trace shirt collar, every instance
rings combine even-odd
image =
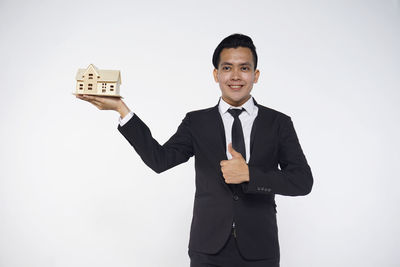
[[[221,98],[223,97],[220,97],[219,106],[219,110],[221,114],[223,114],[227,112],[229,108],[241,108],[243,107],[248,114],[251,115],[253,114],[255,106],[252,95],[243,105],[239,107],[235,107],[230,105]]]

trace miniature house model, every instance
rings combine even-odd
[[[119,89],[121,82],[121,76],[119,70],[101,70],[96,67],[92,64],[90,64],[87,69],[79,69],[76,75],[76,82],[77,80],[76,89],[76,94],[100,95],[105,96],[113,96],[120,97]]]

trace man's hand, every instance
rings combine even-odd
[[[239,184],[243,182],[248,182],[249,180],[249,170],[245,160],[241,154],[233,149],[232,147],[232,143],[228,144],[228,150],[231,155],[232,155],[232,159],[228,160],[222,160],[220,163],[222,173],[226,183],[229,184]]]
[[[76,97],[82,100],[89,102],[101,110],[114,110],[120,113],[121,118],[125,117],[130,111],[128,107],[126,105],[120,98],[114,97],[95,96],[91,95],[76,95]]]

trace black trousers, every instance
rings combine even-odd
[[[189,250],[188,254],[190,258],[190,267],[279,267],[279,259],[269,260],[247,260],[242,257],[239,251],[237,246],[235,238],[232,233],[224,246],[221,251],[216,254],[206,254]]]

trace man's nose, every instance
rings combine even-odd
[[[233,68],[232,73],[231,79],[234,80],[239,80],[240,78],[239,70],[235,69],[234,70]]]

